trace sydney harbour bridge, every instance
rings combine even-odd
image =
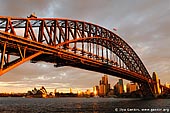
[[[155,97],[155,89],[154,87],[155,81],[153,81],[150,75],[141,60],[132,48],[120,37],[116,34],[109,30],[103,27],[90,23],[82,21],[59,18],[44,18],[30,17],[26,18],[8,17],[0,16],[0,50],[1,54],[0,65],[0,76],[25,62],[30,60],[33,64],[39,61],[43,61],[53,63],[55,67],[65,66],[69,66],[76,67],[88,70],[99,72],[126,79],[138,83],[144,97]]]

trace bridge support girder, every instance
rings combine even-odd
[[[7,72],[20,65],[26,62],[39,55],[43,53],[40,51],[38,52],[33,54],[25,58],[20,59],[20,58],[16,60],[14,61],[16,62],[9,63],[6,65],[3,66],[6,68],[1,67],[0,72],[0,76]],[[8,65],[8,66],[7,67],[7,65]]]
[[[38,56],[43,53],[42,51],[38,51],[30,53],[27,53],[26,51],[26,47],[22,48],[18,45],[17,46],[15,49],[17,52],[16,54],[20,55],[19,56],[19,58],[11,58],[10,60],[10,49],[14,49],[12,48],[8,48],[9,45],[8,44],[6,40],[5,42],[1,42],[1,45],[3,45],[2,49],[1,47],[1,52],[0,67],[0,76],[16,67]]]

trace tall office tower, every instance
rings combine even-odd
[[[114,86],[114,94],[117,95],[119,94],[118,87],[118,81]]]
[[[101,84],[99,87],[99,96],[105,96],[106,94],[106,89],[105,91],[106,88],[104,84]]]
[[[118,84],[118,93],[120,94],[124,93],[124,90],[123,79],[119,79]]]
[[[127,93],[127,87],[128,86],[124,85],[124,90],[123,88],[124,93]]]
[[[108,76],[106,75],[105,74],[102,78],[102,80],[100,80],[99,85],[99,95],[102,96],[106,96],[110,89],[110,84],[108,84]]]
[[[93,92],[96,97],[99,93],[99,86],[94,86],[93,88]]]
[[[105,74],[102,78],[102,83],[106,85],[108,84],[108,76],[106,75]]]
[[[153,71],[153,76],[152,77],[153,81],[157,82],[154,84],[154,88],[155,94],[160,94],[161,93],[160,84],[160,80],[158,79],[158,75],[154,72]]]

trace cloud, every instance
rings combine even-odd
[[[16,1],[6,0],[4,1],[0,0],[0,15],[13,16],[25,17],[35,11],[38,17],[48,17],[69,18],[73,19],[86,21],[97,24],[111,30],[115,27],[119,30],[115,31],[133,48],[142,60],[149,71],[152,74],[153,71],[157,71],[163,83],[170,81],[169,75],[170,63],[170,54],[169,50],[170,40],[170,35],[169,31],[170,27],[170,1],[166,0],[162,1],[158,0],[137,0],[133,1],[129,0],[84,0],[49,0],[51,1],[43,0],[14,0]],[[51,89],[54,88],[60,88],[65,90],[70,87],[79,88],[89,88],[93,86],[93,85],[97,85],[102,75],[101,73],[91,72],[77,68],[67,67],[54,68],[52,64],[45,63],[41,62],[33,64],[28,62],[9,72],[1,77],[0,78],[1,82],[0,86],[6,85],[11,87],[16,85],[18,88],[24,84],[30,87],[39,87],[43,85]],[[116,78],[109,76],[110,82],[112,85],[116,83]]]
[[[3,1],[5,0],[0,0],[1,5],[0,3],[1,8],[0,13],[1,15],[10,16],[15,16],[24,17],[28,16],[32,13],[34,12],[38,14],[39,15],[43,16],[48,14],[47,11],[48,13],[48,9],[51,2],[44,0],[14,0],[16,1],[7,0]]]

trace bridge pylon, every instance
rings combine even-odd
[[[156,72],[153,72],[152,79],[154,81],[153,86],[154,84],[154,91],[155,95],[160,95],[161,93],[160,82],[160,78],[159,80],[158,76]]]

